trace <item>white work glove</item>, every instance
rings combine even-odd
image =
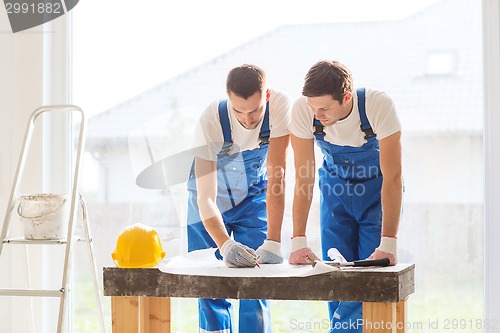
[[[307,244],[306,236],[297,236],[291,238],[292,246],[292,250],[290,254],[289,260],[289,264],[300,265],[310,264],[319,259]]]
[[[389,258],[391,267],[397,264],[397,237],[388,237],[382,236],[380,244],[370,256],[368,259],[378,259]]]
[[[237,267],[255,267],[257,262],[257,256],[254,250],[242,244],[231,239],[229,239],[220,247],[220,252],[223,258],[223,261],[227,266],[232,268]]]
[[[262,245],[256,250],[256,252],[258,259],[258,263],[265,264],[279,264],[283,262],[283,256],[281,250],[281,244],[275,241],[266,239]]]

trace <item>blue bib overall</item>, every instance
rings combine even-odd
[[[243,151],[229,156],[229,150],[233,144],[227,106],[227,99],[219,102],[218,112],[224,139],[224,144],[217,158],[217,173],[218,185],[217,204],[222,214],[224,223],[229,235],[233,235],[234,240],[250,247],[255,250],[266,240],[267,228],[266,197],[267,181],[267,173],[265,165],[270,134],[269,125],[269,103],[266,104],[266,108],[260,132],[260,147],[252,150]],[[199,299],[199,318],[200,332],[207,332],[228,333],[232,332],[232,304],[224,299]],[[188,251],[218,247],[215,243],[202,224],[197,203],[196,179],[192,168],[188,183],[188,223],[187,227],[188,239]],[[269,304],[267,300],[241,300],[239,308],[239,332],[250,333],[264,333],[271,332]],[[221,259],[218,249],[215,256]],[[224,288],[224,286],[214,286],[214,288]]]
[[[323,126],[316,118],[314,121],[316,142],[324,154],[323,165],[319,168],[320,206],[320,216],[322,251],[323,259],[328,260],[327,250],[335,246],[348,261],[365,259],[371,255],[380,242],[382,219],[381,197],[382,177],[379,160],[379,145],[366,116],[365,103],[365,89],[357,89],[358,107],[361,123],[361,129],[365,134],[366,143],[360,147],[344,146],[335,145],[324,140]],[[362,332],[362,313],[361,302],[329,302],[329,310],[331,321],[331,332],[337,331],[344,332]]]

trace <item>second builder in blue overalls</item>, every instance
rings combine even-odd
[[[195,162],[188,183],[189,198],[188,203],[188,251],[218,247],[216,254],[229,267],[253,267],[258,263],[283,263],[280,241],[285,198],[284,185],[286,162],[286,152],[289,142],[289,125],[291,106],[290,98],[282,92],[267,89],[264,71],[255,65],[242,65],[231,70],[227,77],[226,87],[228,98],[213,102],[202,115],[195,136],[195,145],[203,149],[195,149]],[[199,318],[200,332],[229,333],[233,331],[231,303],[224,299],[199,299]],[[252,333],[266,333],[271,331],[269,306],[267,300],[241,300],[239,308],[239,332]]]
[[[349,261],[370,258],[374,259],[389,258],[392,265],[397,263],[396,245],[398,228],[401,212],[403,191],[401,153],[401,128],[392,99],[384,92],[368,88],[354,89],[351,71],[340,62],[327,60],[318,62],[310,68],[305,78],[302,95],[293,105],[290,128],[296,171],[296,180],[293,207],[294,236],[304,235],[312,199],[315,170],[314,141],[324,154],[323,162],[318,171],[320,195],[320,218],[322,253],[323,259],[328,259],[328,249],[335,248]],[[343,302],[329,302],[331,332],[361,333],[363,327],[361,303]],[[300,259],[304,265],[312,260],[310,253],[305,252]]]

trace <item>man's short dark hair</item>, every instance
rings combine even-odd
[[[244,65],[234,68],[230,71],[227,77],[226,86],[227,92],[228,94],[233,93],[245,99],[247,99],[251,96],[258,92],[262,93],[264,89],[266,80],[265,73],[262,69],[257,66],[249,64],[244,64]]]
[[[348,92],[352,92],[353,88],[352,79],[352,75],[349,69],[344,65],[337,61],[328,60],[324,60],[318,62],[311,67],[305,78],[302,94],[307,97],[317,97],[326,95],[330,95],[342,105],[344,95]]]

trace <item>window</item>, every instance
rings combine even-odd
[[[483,318],[483,185],[476,180],[483,177],[483,158],[481,2],[442,0],[396,20],[382,20],[342,22],[339,17],[306,22],[302,20],[286,21],[261,32],[258,37],[225,38],[236,44],[212,52],[205,43],[222,44],[216,36],[228,36],[218,31],[199,40],[188,31],[184,41],[177,40],[173,47],[165,42],[171,30],[147,26],[139,34],[138,25],[126,32],[113,31],[103,17],[93,21],[94,27],[89,27],[85,17],[75,18],[75,104],[88,105],[92,116],[89,121],[85,176],[89,181],[84,194],[88,202],[99,267],[113,265],[110,255],[120,229],[134,222],[149,224],[159,230],[168,257],[185,252],[185,189],[183,184],[163,189],[147,190],[136,186],[136,179],[151,157],[156,161],[184,150],[193,129],[190,125],[211,101],[224,96],[225,75],[231,67],[246,62],[254,62],[266,70],[272,86],[288,93],[294,98],[300,96],[304,73],[316,61],[323,58],[336,58],[352,68],[356,86],[373,86],[386,91],[394,98],[403,126],[403,136],[405,187],[404,210],[399,237],[399,258],[401,262],[415,262],[417,291],[410,299],[409,321],[418,324],[455,319],[474,320]],[[313,323],[327,318],[326,305],[321,302],[287,303],[273,302],[273,328],[279,331],[290,330],[291,319]],[[137,61],[116,68],[111,54],[91,52],[93,46],[106,51],[112,38],[115,48],[140,49]],[[319,251],[318,195],[312,208],[308,236],[312,246]],[[191,317],[178,331],[196,333],[196,305],[192,300],[176,300],[174,304],[174,313],[179,303],[186,306]],[[283,247],[288,252],[291,220],[291,194],[287,198]],[[138,85],[146,68],[163,74]],[[198,60],[194,60],[191,53],[184,51],[188,44],[198,44]],[[127,93],[120,96],[117,81],[126,82]],[[424,79],[415,80],[415,71],[425,71]],[[193,61],[187,65],[179,60],[179,53]],[[169,61],[177,64],[170,74],[165,68]],[[153,61],[154,53],[164,54],[162,61]],[[102,39],[92,32],[94,28],[103,30]],[[97,89],[84,97],[82,90],[92,91],[92,84]],[[427,79],[446,76],[446,82]],[[150,156],[144,142],[147,137],[150,145]],[[464,292],[459,298],[455,292],[458,287]],[[113,38],[105,36],[108,30],[114,32]],[[97,71],[100,62],[108,67]],[[116,99],[104,103],[108,95]],[[86,75],[94,80],[85,84]],[[293,177],[293,169],[289,168],[288,175]],[[232,18],[229,9],[224,16]],[[99,81],[107,83],[99,89]],[[184,31],[180,25],[175,31]],[[165,9],[168,16],[173,10]],[[85,44],[85,38],[93,43]]]
[[[457,64],[457,54],[454,52],[449,52],[444,51],[440,52],[432,52],[428,54],[425,71],[426,75],[450,75],[455,73]]]

